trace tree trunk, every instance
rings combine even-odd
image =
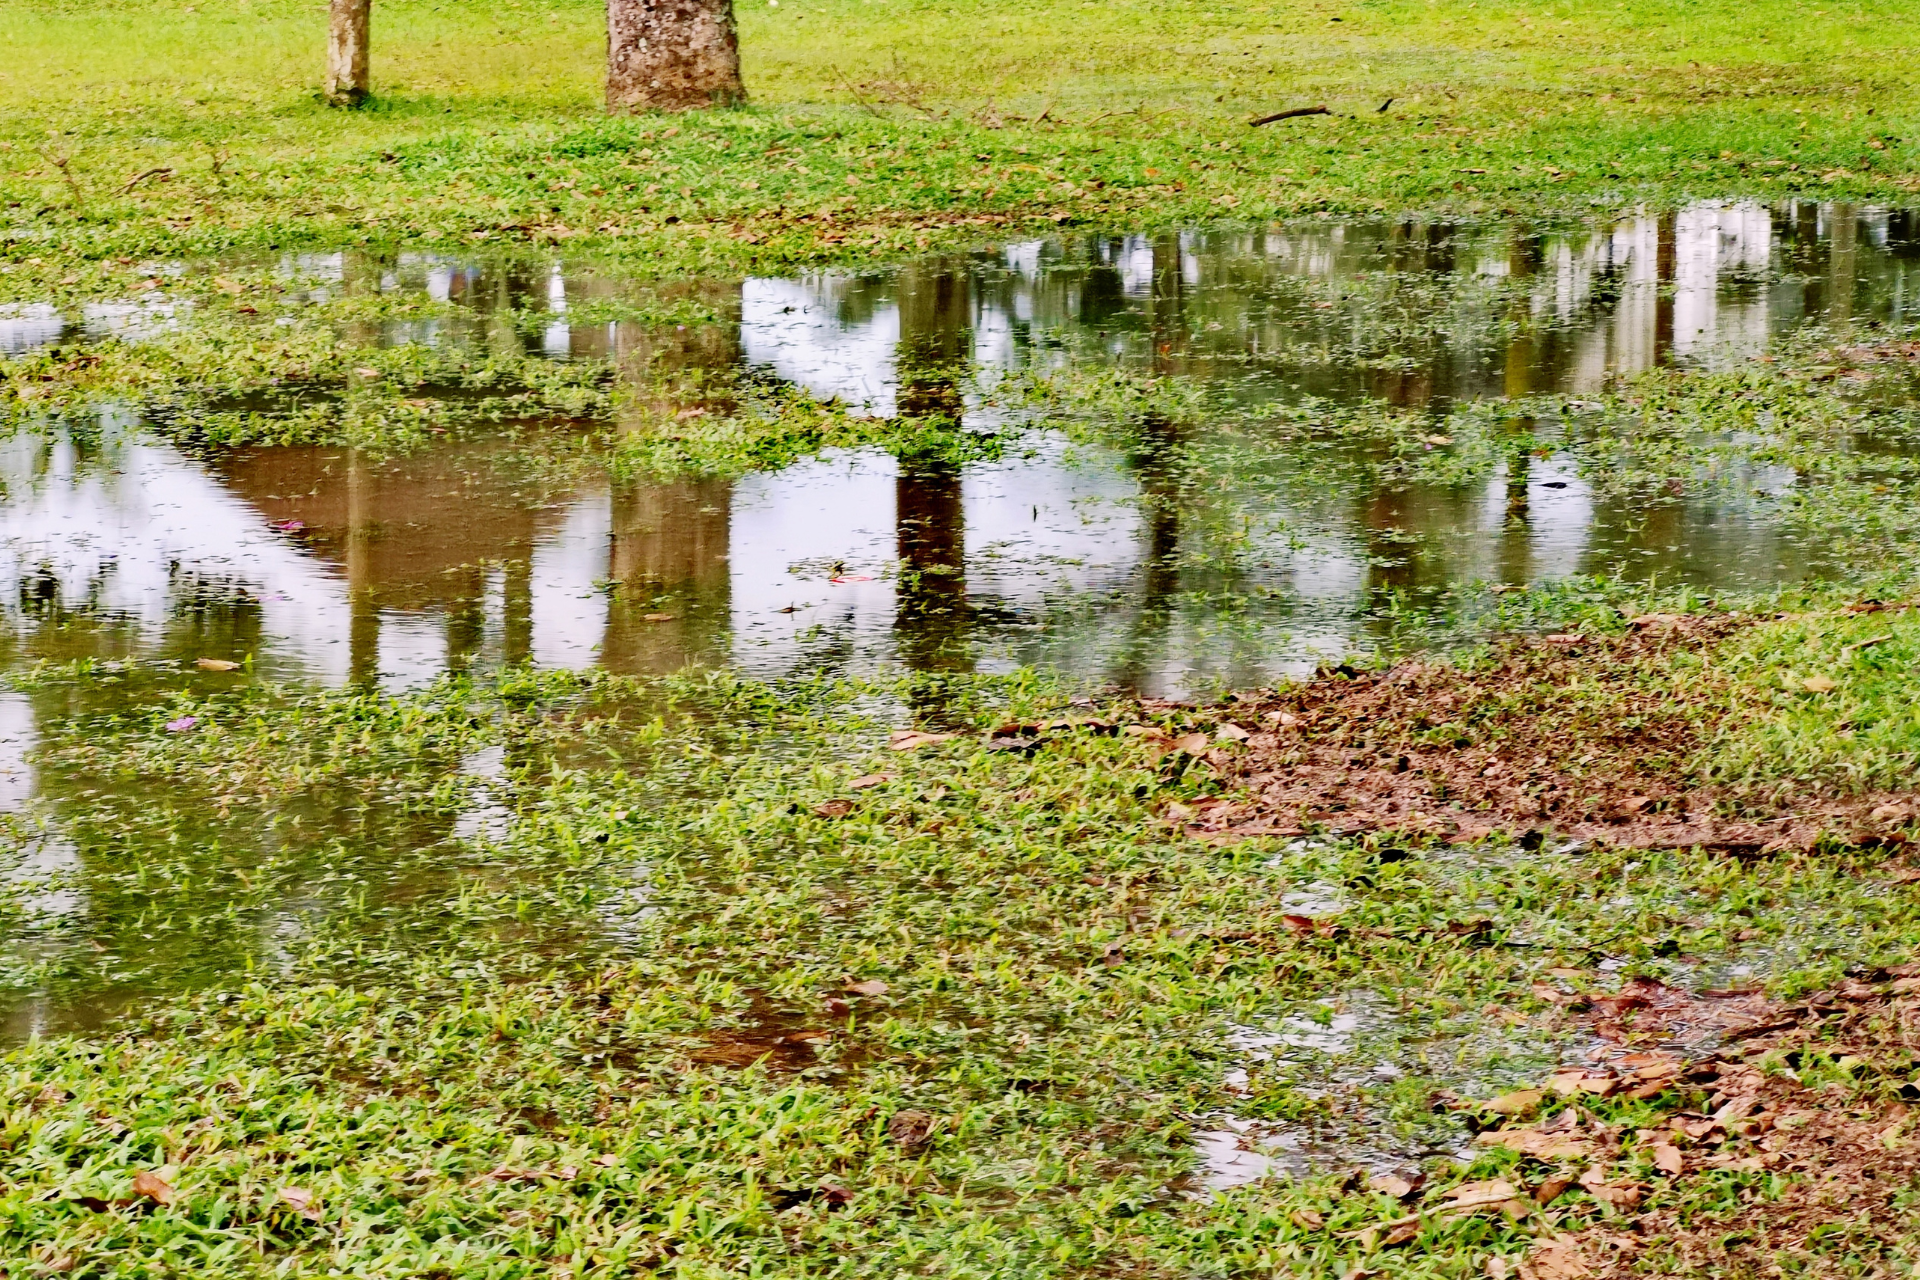
[[[732,0],[608,0],[608,36],[607,107],[609,111],[678,110],[731,105],[744,99]]]
[[[340,106],[357,106],[369,96],[369,46],[370,0],[331,0],[327,77],[325,85],[325,98],[330,104]]]

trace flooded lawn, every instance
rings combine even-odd
[[[642,673],[720,664],[759,676],[901,665],[990,672],[1038,664],[1095,686],[1174,694],[1259,684],[1371,644],[1390,606],[1420,609],[1468,581],[1524,585],[1584,574],[1689,583],[1708,594],[1793,581],[1836,568],[1823,549],[1777,519],[1765,500],[1801,483],[1783,464],[1651,500],[1597,488],[1564,424],[1526,418],[1529,396],[1598,394],[1610,378],[1659,366],[1732,367],[1803,326],[1906,319],[1908,266],[1920,252],[1912,215],[1839,206],[1704,204],[1667,215],[1564,228],[1314,223],[1268,230],[1040,241],[885,270],[626,292],[629,308],[692,307],[688,325],[575,320],[623,301],[589,265],[344,254],[279,262],[288,282],[320,299],[351,289],[456,304],[432,319],[367,321],[352,339],[490,349],[772,380],[880,417],[955,419],[977,434],[1006,424],[989,393],[1008,378],[1110,368],[1204,387],[1244,406],[1310,403],[1431,415],[1441,441],[1452,413],[1514,401],[1504,454],[1469,477],[1367,474],[1368,447],[1182,421],[1104,443],[1037,429],[971,463],[854,449],[736,477],[661,483],[537,468],[523,434],[383,457],[344,447],[246,448],[185,456],[127,413],[15,435],[1,460],[0,554],[14,643],[23,654],[251,657],[258,669],[324,681],[416,682],[444,670],[513,662]],[[99,306],[72,317],[22,312],[0,321],[0,343],[18,352],[80,334],[191,322],[150,301],[132,313]]]
[[[630,1063],[669,1049],[704,1069],[839,1086],[860,1071],[935,1074],[947,1060],[1057,1055],[1084,1076],[1100,1055],[1073,1038],[1140,1004],[1137,1080],[1178,1079],[1151,1101],[1204,1166],[1183,1188],[1202,1198],[1266,1178],[1354,1165],[1387,1175],[1470,1149],[1432,1090],[1489,1096],[1590,1048],[1544,1017],[1488,1021],[1488,984],[1533,981],[1565,950],[1607,985],[1630,954],[1673,978],[1751,979],[1788,964],[1821,967],[1871,934],[1846,874],[1772,887],[1795,918],[1744,937],[1719,918],[1720,899],[1640,882],[1635,860],[1553,848],[1518,865],[1312,840],[1243,856],[1180,837],[1162,803],[1219,790],[1184,762],[1245,728],[1166,703],[1266,685],[1406,638],[1471,638],[1504,596],[1609,581],[1712,598],[1860,572],[1813,500],[1828,482],[1816,459],[1730,427],[1639,488],[1615,482],[1622,385],[1661,368],[1729,376],[1795,339],[1837,345],[1906,325],[1920,218],[1841,205],[1700,203],[1671,214],[1557,226],[1334,222],[1137,237],[1064,236],[871,271],[643,287],[597,274],[590,263],[354,253],[155,269],[162,280],[264,269],[296,300],[384,299],[338,341],[606,367],[625,390],[611,429],[717,414],[715,386],[773,388],[960,445],[812,450],[780,464],[660,478],[594,454],[592,413],[531,415],[396,446],[209,444],[152,403],[32,421],[0,445],[0,614],[11,689],[0,696],[0,788],[12,946],[0,1034],[15,1041],[100,1026],[165,994],[279,976],[403,981],[410,964],[479,950],[460,982],[553,956],[580,970],[649,952],[721,957],[677,991],[669,1039],[604,1031],[585,1060]],[[1017,725],[951,769],[885,737],[904,724],[966,732],[1000,697],[1052,706],[1075,694],[1202,737],[1163,761],[1105,723]],[[153,342],[199,323],[163,282],[145,302],[0,314],[0,345],[22,359],[111,333]],[[1903,438],[1850,437],[1848,453],[1893,476],[1914,451]],[[1190,407],[1103,410],[1103,387],[1146,385]],[[1075,424],[1030,410],[1047,386],[1093,389]],[[1011,976],[998,996],[942,999],[963,967]],[[1071,1087],[1031,1061],[1004,1088],[1039,1102]],[[288,388],[243,409],[268,421],[300,411]],[[1117,1180],[1142,1156],[1126,1140],[1094,1160]],[[1304,933],[1320,951],[1293,969],[1274,957]],[[916,1109],[909,1142],[917,1150],[946,1122]],[[845,1201],[825,1182],[790,1192],[794,1204]],[[1723,873],[1661,853],[1688,885]],[[1075,780],[1048,772],[1070,738]],[[466,393],[427,387],[421,414]],[[930,953],[904,924],[947,931]]]

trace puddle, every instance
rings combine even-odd
[[[1563,458],[1521,454],[1469,483],[1381,483],[1326,461],[1325,444],[1149,426],[1128,444],[1028,431],[997,459],[943,466],[874,449],[838,452],[738,478],[657,483],[598,474],[534,475],[522,440],[466,438],[385,460],[347,448],[250,448],[187,454],[118,409],[0,440],[0,667],[47,659],[248,659],[265,675],[328,684],[416,685],[442,672],[519,663],[650,675],[702,664],[769,678],[897,667],[946,672],[1049,666],[1078,683],[1168,696],[1265,683],[1373,642],[1390,608],[1421,607],[1453,584],[1615,573],[1718,591],[1794,581],[1826,568],[1758,503],[1706,487],[1650,509],[1594,491]],[[1111,369],[1199,378],[1246,406],[1322,398],[1428,412],[1546,391],[1580,394],[1656,364],[1731,364],[1805,324],[1910,319],[1906,275],[1920,256],[1920,221],[1913,213],[1835,205],[1705,202],[1672,214],[1547,227],[1387,220],[1123,236],[1062,236],[871,270],[630,289],[579,263],[409,253],[313,255],[262,262],[313,299],[367,291],[438,304],[430,316],[368,320],[354,339],[508,350],[559,360],[626,358],[664,342],[690,368],[748,369],[880,416],[959,412],[969,427],[997,421],[967,390],[1036,371]],[[357,894],[387,904],[397,937],[456,890],[468,858],[513,836],[498,754],[467,757],[468,808],[456,819],[318,814],[299,837],[217,828],[220,857],[195,868],[191,885],[141,886],[73,830],[95,798],[61,791],[24,764],[40,718],[70,707],[0,700],[0,818],[42,824],[7,836],[10,875],[34,882],[47,937],[119,999],[269,962],[300,944],[307,915]],[[0,309],[0,353],[23,353],[82,334],[142,341],[194,317],[163,285],[135,303]],[[580,927],[616,946],[648,909],[642,869],[605,916]],[[180,919],[223,910],[246,926],[212,941],[154,907],[158,895]],[[685,324],[596,319],[626,304],[685,311]],[[1338,889],[1309,885],[1288,908],[1315,917],[1339,910]]]
[[[1586,1035],[1546,1033],[1536,1026],[1491,1024],[1473,1012],[1462,1012],[1423,1026],[1388,993],[1359,989],[1306,1005],[1264,1024],[1233,1027],[1225,1040],[1234,1057],[1222,1081],[1226,1091],[1249,1099],[1283,1083],[1288,1098],[1305,1109],[1296,1119],[1270,1120],[1223,1111],[1197,1117],[1193,1143],[1199,1166],[1184,1190],[1201,1196],[1271,1176],[1296,1177],[1361,1170],[1369,1174],[1409,1173],[1437,1157],[1470,1157],[1470,1134],[1453,1119],[1433,1112],[1427,1101],[1437,1089],[1469,1097],[1492,1097],[1539,1078],[1566,1058],[1601,1043]],[[1397,1084],[1418,1084],[1419,1104],[1409,1113],[1405,1096],[1395,1100]]]
[[[1388,595],[1423,597],[1468,580],[1539,582],[1578,573],[1655,577],[1712,591],[1797,580],[1824,567],[1757,506],[1708,489],[1657,509],[1596,494],[1561,457],[1523,457],[1470,484],[1365,488],[1328,471],[1317,449],[1190,435],[1110,448],[1038,433],[1002,459],[940,469],[875,450],[835,454],[729,482],[619,483],[593,476],[553,489],[531,484],[514,449],[472,440],[381,463],[342,449],[248,449],[192,460],[114,415],[85,429],[20,435],[0,448],[0,564],[6,620],[18,635],[77,612],[112,620],[121,645],[173,653],[182,614],[206,614],[202,638],[252,650],[269,669],[321,680],[417,681],[447,667],[514,661],[648,673],[700,662],[766,675],[898,665],[994,671],[1028,662],[1155,695],[1259,683],[1368,644]],[[1727,364],[1812,320],[1907,319],[1906,271],[1920,255],[1913,214],[1839,206],[1703,203],[1675,213],[1545,230],[1495,222],[1460,227],[1400,221],[1037,241],[880,270],[701,285],[692,292],[717,316],[675,354],[696,365],[748,367],[875,415],[915,414],[1008,374],[1073,367],[1196,376],[1251,404],[1311,395],[1429,410],[1547,390],[1577,393],[1657,363]],[[287,258],[282,270],[322,297],[342,284],[453,304],[452,317],[385,323],[382,341],[500,345],[563,359],[630,355],[651,332],[634,322],[576,323],[616,291],[588,267],[405,254]],[[0,334],[14,350],[51,339],[52,327],[101,333],[106,313],[61,319],[31,308],[10,313]]]

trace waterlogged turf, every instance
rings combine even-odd
[[[115,11],[21,5],[7,26],[0,151],[0,615],[0,932],[0,1265],[8,1275],[1055,1276],[1881,1274],[1910,1252],[1913,892],[1913,367],[1907,15],[1884,7],[1784,16],[1771,8],[969,6],[787,1],[741,8],[751,107],[672,120],[600,118],[592,7],[381,8],[370,110],[314,106],[320,14],[252,1]],[[1346,702],[1387,700],[1312,748],[1449,820],[1417,831],[1338,795],[1272,812],[1290,708]],[[1793,822],[1795,839],[1623,848],[1680,796],[1721,824]],[[1501,793],[1426,756],[1480,752],[1567,795]],[[1614,771],[1594,751],[1639,735],[1666,749]],[[1512,689],[1480,687],[1512,653],[1545,654]],[[1325,102],[1331,112],[1249,129],[1247,116]]]

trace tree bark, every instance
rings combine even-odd
[[[673,111],[731,105],[744,99],[732,0],[608,0],[608,32],[607,109],[614,112],[654,110]]]
[[[369,96],[369,52],[370,0],[331,0],[327,75],[324,96],[331,105],[357,106]]]

